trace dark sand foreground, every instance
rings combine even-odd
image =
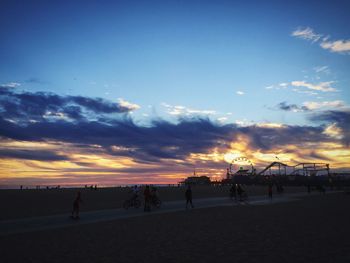
[[[180,212],[117,220],[106,223],[99,223],[24,234],[19,234],[0,237],[1,262],[63,262],[67,263],[85,262],[243,262],[350,262],[350,195],[341,193],[310,196],[298,201],[260,206],[252,206],[248,205],[191,210]]]
[[[48,190],[44,189],[38,190],[0,190],[0,220],[15,219],[50,215],[67,213],[70,214],[75,197],[78,190],[82,192],[83,203],[81,206],[81,211],[92,211],[96,210],[120,208],[125,199],[130,197],[130,188],[101,188],[96,191],[88,189],[54,189]],[[193,189],[193,199],[199,198],[222,197],[229,195],[229,186],[195,186]],[[185,187],[159,187],[158,190],[160,199],[164,201],[184,200]],[[267,187],[261,186],[247,186],[245,189],[249,196],[256,195],[262,195],[267,194]],[[285,193],[302,192],[306,191],[306,187],[285,187]]]

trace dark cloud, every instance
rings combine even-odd
[[[92,111],[96,113],[122,113],[130,111],[130,108],[125,107],[117,103],[112,103],[103,99],[99,98],[91,98],[79,96],[71,96],[66,98],[70,99],[69,100]]]
[[[277,107],[279,110],[288,111],[309,111],[310,109],[308,107],[304,106],[299,106],[295,104],[287,104],[287,102],[282,102],[278,104]]]
[[[239,131],[247,135],[251,140],[251,147],[255,149],[270,150],[282,146],[289,144],[299,145],[305,143],[310,142],[327,141],[331,140],[327,136],[323,134],[323,127],[301,126],[285,126],[282,128],[275,128],[254,126],[245,127],[239,128]]]
[[[331,111],[326,111],[314,114],[310,116],[310,120],[316,122],[326,123],[331,124],[336,123],[337,127],[341,128],[343,135],[343,140],[348,146],[350,143],[350,112],[349,110],[345,111],[339,111],[329,110]]]
[[[329,110],[331,111],[326,111],[315,114],[310,117],[311,120],[314,121],[321,121],[333,123],[337,123],[342,125],[348,127],[350,126],[350,111],[339,111]]]
[[[18,93],[8,88],[1,87],[0,90],[0,116],[6,119],[10,119],[24,123],[31,121],[42,121],[46,118],[62,118],[67,117],[74,121],[80,121],[86,118],[94,117],[96,115],[117,113],[117,114],[130,112],[132,109],[118,102],[112,102],[99,98],[91,98],[80,96],[61,96],[53,93],[43,92],[26,92]]]
[[[70,143],[84,147],[92,152],[97,151],[90,145],[97,145],[101,146],[98,151],[114,156],[128,156],[142,163],[158,162],[161,160],[184,159],[192,153],[206,153],[215,147],[224,150],[230,148],[230,143],[238,139],[241,134],[249,138],[249,147],[254,150],[270,150],[290,144],[297,145],[302,145],[309,142],[314,143],[338,140],[329,136],[324,133],[325,126],[286,126],[278,128],[255,126],[242,127],[232,124],[222,125],[203,118],[182,119],[175,123],[162,120],[153,121],[150,126],[139,126],[127,115],[123,115],[117,118],[106,116],[110,113],[123,113],[125,109],[120,105],[101,99],[88,98],[79,96],[61,96],[51,93],[11,93],[0,97],[0,138],[24,141],[53,141]],[[339,112],[327,112],[313,116],[312,121],[338,122],[340,126],[348,131],[349,121],[349,113]],[[90,118],[86,114],[87,109],[95,114],[94,118]],[[60,118],[62,113],[70,119]],[[281,105],[285,108],[292,107],[285,104]],[[32,118],[36,121],[27,121]]]
[[[28,160],[49,161],[58,161],[67,160],[69,159],[65,156],[56,154],[55,152],[44,150],[34,150],[10,149],[0,149],[0,158],[8,158],[23,159]]]
[[[154,122],[151,127],[137,126],[129,117],[119,120],[115,120],[108,123],[103,123],[95,121],[85,121],[75,123],[64,121],[45,121],[29,124],[21,127],[17,124],[4,120],[0,120],[0,136],[14,140],[31,141],[39,141],[52,140],[84,145],[100,145],[107,154],[118,156],[127,156],[142,162],[157,162],[161,159],[183,159],[191,153],[205,153],[215,147],[222,149],[228,148],[230,142],[237,140],[237,135],[245,135],[250,139],[249,143],[252,149],[270,150],[288,144],[293,144],[297,145],[308,142],[331,141],[332,139],[325,135],[322,127],[296,126],[287,126],[283,128],[268,128],[255,126],[245,127],[238,127],[234,125],[219,125],[207,119],[193,119],[183,120],[176,124],[164,121]]]

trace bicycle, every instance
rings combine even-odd
[[[160,208],[162,203],[162,201],[156,196],[152,196],[151,199],[151,205],[155,206],[156,208]]]
[[[134,198],[129,199],[124,201],[123,206],[123,208],[127,210],[128,209],[131,207],[138,208],[141,206],[141,201],[137,198],[134,197]]]

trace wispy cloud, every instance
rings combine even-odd
[[[321,82],[317,84],[309,83],[305,81],[292,81],[291,84],[292,86],[299,87],[304,87],[308,89],[313,90],[325,92],[335,92],[337,91],[335,88],[331,87],[331,84],[335,81]]]
[[[277,90],[286,89],[288,87],[289,83],[283,82],[273,85],[271,85],[264,88],[267,90],[274,90],[272,89]]]
[[[244,95],[246,93],[242,91],[237,91],[236,94],[239,95]]]
[[[279,86],[283,88],[286,88],[288,85],[288,83],[279,83]]]
[[[317,73],[321,73],[330,74],[331,71],[330,70],[328,66],[317,66],[319,67],[314,67],[313,70]]]
[[[315,33],[312,28],[308,27],[305,28],[298,28],[297,30],[293,31],[291,35],[298,38],[304,39],[309,41],[316,42],[323,36],[320,34]]]
[[[314,96],[318,95],[318,93],[310,90],[302,90],[297,88],[293,88],[292,91],[293,91],[300,94],[305,94],[310,96]]]
[[[0,87],[5,88],[15,88],[21,86],[21,84],[16,82],[10,82],[8,83],[0,84]]]
[[[306,40],[315,43],[315,42],[319,43],[320,47],[324,49],[329,50],[332,52],[337,53],[350,54],[350,40],[346,40],[342,39],[338,40],[332,40],[334,41],[329,40],[329,36],[324,36],[326,35],[316,33],[312,28],[308,27],[304,28],[299,28],[291,33],[291,37],[292,36]]]
[[[212,115],[216,114],[216,111],[212,110],[202,110],[194,109],[179,105],[175,105],[175,106],[167,104],[168,103],[162,103],[161,105],[167,109],[167,113],[171,115],[176,115],[180,116],[182,115],[186,116],[197,115]]]

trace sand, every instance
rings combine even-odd
[[[0,220],[24,218],[58,214],[69,213],[71,212],[73,201],[78,190],[82,192],[83,203],[81,207],[81,211],[89,211],[118,208],[122,207],[123,201],[130,197],[129,188],[101,188],[96,191],[88,189],[55,189],[48,190],[44,189],[38,190],[0,190]],[[195,186],[193,189],[193,198],[220,197],[229,195],[229,186]],[[158,187],[159,196],[163,201],[184,200],[185,187]],[[262,195],[267,193],[267,187],[261,186],[246,186],[245,189],[250,196],[255,195]],[[285,193],[298,192],[306,192],[306,187],[285,187]]]
[[[0,238],[1,262],[63,262],[67,263],[76,262],[239,262],[350,262],[350,212],[349,208],[350,196],[343,193],[336,194],[309,196],[299,201],[261,206],[239,206],[198,209],[180,212],[117,220],[106,223],[99,223],[24,234],[16,234]]]

